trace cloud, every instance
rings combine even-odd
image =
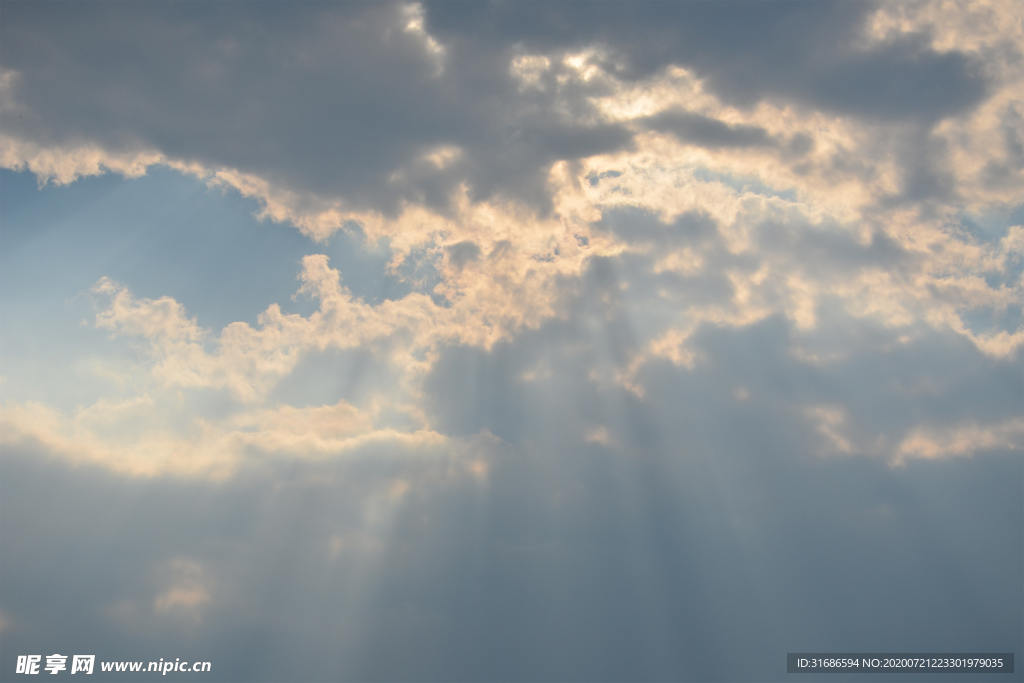
[[[773,142],[769,138],[765,129],[754,126],[731,126],[713,118],[686,112],[663,112],[649,119],[649,124],[652,129],[672,133],[682,140],[691,142],[699,146],[711,148],[727,147],[772,146]]]
[[[37,651],[39,636],[131,660],[159,646],[209,660],[230,679],[585,679],[766,680],[770,659],[799,643],[804,650],[1012,650],[1020,640],[1022,390],[1024,258],[1020,8],[1013,3],[425,3],[419,4],[9,5],[0,32],[4,177],[34,176],[43,207],[24,200],[25,184],[4,183],[4,274],[2,443],[3,603],[4,653]],[[294,241],[246,250],[256,236],[193,209],[199,195],[254,214]],[[116,209],[127,195],[167,219],[148,224],[136,212],[60,213],[61,199],[81,191],[83,204],[103,191]],[[137,245],[174,245],[181,289],[152,274],[169,256]],[[106,249],[118,255],[87,269],[69,267]],[[172,202],[158,192],[171,179],[189,190]],[[117,249],[100,223],[124,222]],[[738,642],[749,648],[746,660],[719,656]],[[199,234],[231,235],[217,251]],[[258,296],[238,291],[271,278]]]
[[[647,368],[665,359],[696,372],[715,357],[698,340],[713,329],[741,329],[781,317],[793,327],[787,353],[809,366],[827,369],[850,358],[864,342],[860,331],[845,339],[837,330],[879,327],[891,350],[952,332],[999,363],[1018,356],[1024,331],[974,324],[970,312],[987,308],[997,321],[1021,302],[1019,285],[991,286],[985,276],[1009,274],[1019,254],[1017,226],[997,243],[976,244],[958,231],[907,215],[905,223],[865,234],[824,215],[808,202],[763,195],[719,181],[695,183],[693,169],[668,167],[655,176],[634,157],[559,198],[564,205],[582,201],[599,208],[600,222],[527,218],[502,205],[464,203],[457,221],[418,209],[397,219],[410,227],[405,256],[397,243],[391,268],[425,257],[416,247],[430,244],[439,281],[431,288],[371,304],[353,296],[322,253],[304,256],[297,296],[309,296],[317,307],[307,315],[285,313],[275,303],[258,316],[256,326],[234,321],[217,333],[201,328],[173,298],[137,298],[124,286],[102,278],[91,290],[97,298],[96,328],[140,342],[135,396],[98,399],[91,407],[62,412],[38,403],[14,404],[5,409],[13,443],[35,440],[73,459],[106,463],[126,473],[227,473],[249,448],[308,455],[343,452],[369,439],[444,438],[444,433],[471,436],[483,428],[508,439],[511,427],[474,418],[494,400],[507,405],[507,419],[517,419],[521,383],[484,369],[475,379],[458,379],[446,370],[454,348],[467,355],[457,365],[486,368],[488,353],[499,353],[499,366],[517,366],[499,350],[523,336],[541,335],[536,343],[582,343],[590,334],[607,341],[587,352],[588,376],[648,397]],[[372,348],[366,359],[382,373],[359,409],[342,401],[299,409],[265,403],[311,354]],[[843,437],[843,403],[796,405],[832,443],[832,452],[893,457],[970,453],[969,447],[894,447],[901,437],[887,427],[883,446],[873,436]],[[227,392],[235,416],[204,420],[202,392]],[[433,413],[426,396],[454,392],[468,400],[450,415]],[[523,361],[516,373],[536,376],[555,361],[537,359],[538,366]],[[574,342],[562,336],[575,327],[588,332]],[[981,439],[978,444],[1012,446],[1013,441]],[[664,187],[682,187],[692,194],[662,194]],[[140,460],[130,454],[141,444],[150,455]],[[350,433],[330,428],[328,423],[354,425]],[[895,429],[907,433],[918,424],[913,420]],[[192,390],[187,403],[173,391]],[[542,331],[565,330],[549,340]]]
[[[984,93],[984,79],[972,71],[967,56],[949,48],[942,52],[933,49],[921,28],[905,26],[904,33],[888,33],[868,45],[859,35],[876,8],[871,3],[849,7],[796,4],[783,8],[750,3],[726,6],[672,5],[635,8],[621,3],[587,9],[571,6],[544,7],[529,3],[492,5],[469,12],[432,5],[428,25],[443,39],[459,40],[471,32],[478,44],[520,42],[531,49],[544,51],[563,46],[602,45],[608,64],[618,75],[631,79],[646,78],[669,64],[696,68],[718,94],[732,102],[747,105],[765,97],[792,100],[845,113],[889,119],[946,116],[978,102]]]
[[[84,139],[124,154],[154,151],[172,161],[270,184],[286,196],[311,194],[310,203],[343,201],[350,212],[376,208],[392,214],[404,199],[446,204],[449,193],[472,176],[475,194],[485,198],[497,190],[513,196],[542,196],[546,169],[555,159],[607,150],[629,142],[625,131],[598,122],[582,123],[520,108],[509,111],[501,97],[512,85],[503,73],[490,96],[475,90],[476,81],[454,67],[455,54],[436,61],[447,50],[424,30],[423,8],[381,5],[344,8],[306,8],[283,21],[277,8],[251,14],[225,9],[200,11],[192,21],[165,10],[117,17],[108,6],[76,16],[86,30],[59,37],[52,32],[48,15],[24,7],[8,20],[21,26],[3,56],[10,89],[31,118],[17,120],[9,135],[15,139],[45,140],[46,147],[74,148]],[[84,108],[74,113],[77,132],[50,113],[45,88],[60,87],[65,102],[78,101]],[[146,65],[169,64],[183,90],[173,93],[144,76]],[[423,167],[419,160],[456,143],[464,153],[445,168]],[[153,34],[140,41],[116,26],[142,21]],[[53,80],[52,58],[74,71],[67,84]],[[300,111],[287,103],[297,97],[308,103]],[[187,56],[180,53],[181,39],[194,46]],[[118,67],[129,53],[137,67]],[[191,127],[199,119],[213,125],[203,130]],[[264,142],[255,147],[247,141],[254,134]],[[51,76],[27,76],[38,67]],[[103,57],[92,51],[97,44],[105,45]]]
[[[876,649],[888,642],[918,648],[929,642],[1010,648],[1018,622],[1019,569],[1013,512],[1019,509],[1020,458],[1009,453],[892,468],[868,457],[807,461],[798,435],[748,372],[751,408],[733,401],[726,385],[699,377],[683,392],[670,371],[659,367],[660,387],[675,392],[675,402],[639,402],[624,392],[592,389],[590,407],[622,405],[605,414],[608,442],[554,428],[553,420],[575,424],[576,401],[555,416],[549,408],[579,394],[555,380],[552,394],[530,393],[517,447],[486,436],[466,442],[467,451],[488,464],[485,480],[440,449],[422,450],[382,444],[341,459],[292,461],[247,459],[236,476],[223,480],[121,477],[102,467],[69,466],[34,449],[6,448],[2,465],[4,539],[18,551],[3,554],[5,609],[13,625],[4,642],[21,652],[40,641],[36,633],[112,658],[176,656],[207,660],[232,677],[309,680],[423,676],[540,678],[556,669],[566,678],[591,678],[603,670],[655,679],[661,672],[702,679],[763,680],[765,669],[756,659],[726,660],[711,654],[739,640],[766,657],[792,639],[823,649],[833,638]],[[953,532],[963,535],[968,550],[938,552],[920,539]],[[485,406],[487,419],[508,424],[506,405]],[[969,589],[971,603],[936,597]],[[31,532],[13,521],[36,509]],[[650,410],[669,410],[674,421],[650,420]],[[850,594],[834,594],[835,581],[851,586]]]
[[[115,14],[107,5],[72,10],[82,30],[66,34],[51,24],[49,10],[24,4],[9,11],[3,57],[5,102],[10,112],[3,145],[5,167],[30,167],[42,177],[62,181],[104,169],[136,174],[152,163],[166,163],[262,199],[267,217],[292,222],[321,238],[352,220],[371,223],[376,215],[393,216],[408,202],[444,210],[464,186],[473,200],[504,196],[543,212],[552,209],[548,174],[553,165],[631,149],[636,142],[631,117],[611,116],[603,103],[632,89],[650,90],[682,70],[691,75],[711,112],[663,102],[636,119],[705,144],[764,147],[783,132],[791,155],[819,143],[820,128],[806,125],[781,131],[758,120],[765,107],[799,118],[856,115],[831,166],[876,157],[893,135],[922,141],[893,160],[910,195],[920,198],[945,191],[913,181],[915,165],[964,167],[942,157],[922,161],[920,150],[943,142],[974,147],[986,133],[976,124],[967,136],[962,124],[978,117],[1013,116],[1020,76],[1014,69],[1005,7],[978,9],[971,42],[948,18],[863,4],[852,6],[667,6],[636,8],[615,4],[594,8],[499,4],[470,10],[428,5],[311,6],[282,19],[278,9],[192,8],[193,16],[155,8]],[[1017,166],[979,168],[979,185],[1020,188]],[[1012,136],[968,153],[982,165],[1015,149]],[[143,75],[152,71],[170,76],[158,87]],[[803,177],[823,176],[795,162]],[[186,38],[192,47],[185,56],[177,47]]]
[[[985,429],[972,424],[930,433],[918,429],[901,443],[898,452],[902,457],[908,455],[928,458],[941,457],[946,455],[972,453],[979,451],[997,449],[1020,450],[1024,449],[1021,439],[1024,427],[1021,420],[1009,420],[992,428]]]

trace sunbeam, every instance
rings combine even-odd
[[[1024,622],[1024,5],[1013,0],[830,3],[781,0],[630,2],[333,2],[135,3],[3,0],[0,22],[0,679],[82,673],[111,681],[149,674],[212,681],[779,681],[803,672],[830,680],[1021,677]]]

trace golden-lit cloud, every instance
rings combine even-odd
[[[470,172],[480,153],[468,142],[426,139],[389,168],[386,182],[401,198],[376,207],[345,193],[306,188],[285,176],[173,154],[141,141],[135,150],[86,140],[44,141],[13,130],[0,135],[0,166],[33,172],[41,183],[65,184],[108,172],[136,178],[155,166],[165,166],[257,201],[259,217],[295,227],[319,246],[341,230],[356,230],[367,245],[388,244],[390,273],[400,278],[404,266],[429,266],[437,277],[401,297],[369,303],[353,295],[324,254],[303,257],[297,295],[313,298],[317,308],[308,315],[286,313],[275,303],[259,314],[256,327],[237,321],[218,331],[205,329],[172,297],[137,298],[126,285],[104,277],[91,289],[98,302],[95,327],[139,342],[149,389],[133,397],[103,397],[68,414],[39,403],[10,404],[3,413],[14,438],[34,438],[55,451],[134,473],[227,471],[249,447],[279,453],[343,453],[370,439],[433,443],[444,438],[424,419],[422,382],[445,347],[460,345],[490,349],[555,320],[571,320],[587,274],[600,259],[620,259],[622,305],[642,323],[634,348],[608,376],[641,398],[646,392],[638,379],[645,364],[664,359],[692,371],[703,359],[691,342],[701,327],[744,328],[778,315],[794,326],[793,357],[823,368],[850,349],[807,350],[799,337],[820,332],[823,311],[834,311],[906,334],[919,325],[962,336],[989,357],[1008,359],[1024,344],[1024,329],[1000,321],[1024,307],[1024,282],[1013,274],[1024,254],[1024,228],[1012,225],[998,241],[978,241],[964,227],[967,214],[1007,208],[1024,197],[1023,167],[1012,158],[1024,134],[1019,10],[1008,3],[883,5],[868,20],[853,57],[923,35],[940,56],[954,49],[985,63],[988,88],[982,103],[926,125],[877,116],[852,116],[801,97],[766,96],[749,105],[731,100],[701,68],[669,63],[641,77],[629,77],[621,52],[602,44],[538,51],[518,47],[505,55],[505,72],[523,103],[514,126],[532,126],[538,106],[567,130],[628,130],[629,143],[596,153],[547,160],[540,170],[550,206],[529,203],[510,189],[481,196]],[[268,394],[313,351],[370,348],[399,380],[375,399],[412,417],[416,429],[396,432],[368,411],[345,403],[306,408],[267,405]],[[229,418],[171,424],[153,416],[174,391],[225,391],[243,407]],[[410,5],[380,20],[412,39],[437,79],[450,78],[454,48],[430,33],[423,6]],[[842,435],[843,409],[812,409],[819,430],[842,453],[862,448]],[[26,74],[8,67],[0,79],[5,117],[29,111],[20,100]],[[966,452],[920,436],[898,447],[907,458]],[[399,191],[426,178],[445,178],[443,203]],[[650,219],[650,232],[614,228],[615,215],[632,210]],[[607,444],[607,432],[590,431],[588,440]],[[977,312],[990,312],[991,325],[978,325]],[[707,223],[700,234],[685,221]],[[633,300],[638,287],[654,294]]]

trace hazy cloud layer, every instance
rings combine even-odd
[[[781,680],[786,651],[1016,651],[1024,637],[1024,471],[1024,17],[1017,2],[966,3],[684,2],[646,3],[5,3],[0,10],[2,342],[0,623],[5,680],[17,654],[96,653],[99,660],[209,659],[219,680]]]

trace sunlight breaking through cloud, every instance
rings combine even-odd
[[[1018,2],[454,3],[5,4],[0,31],[2,376],[0,405],[3,671],[18,653],[84,648],[106,658],[146,657],[157,645],[210,661],[225,680],[781,680],[785,652],[1014,652],[1023,635],[1021,453],[1024,449],[1024,20]],[[722,660],[739,643],[750,657]]]

